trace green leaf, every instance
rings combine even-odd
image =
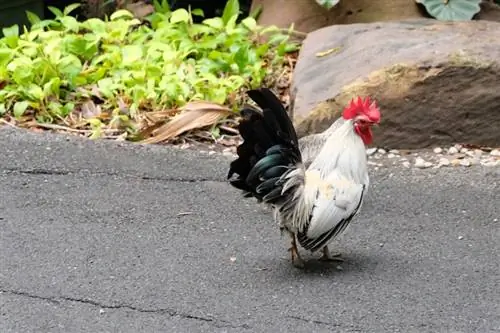
[[[42,20],[39,17],[39,16],[32,12],[27,10],[26,13],[28,20],[32,26],[40,22]]]
[[[13,113],[16,118],[23,116],[29,106],[29,103],[26,101],[15,102],[13,109]]]
[[[238,17],[239,16],[235,15],[234,16],[230,18],[228,22],[227,22],[225,27],[226,31],[227,34],[231,34],[236,33],[239,31],[235,31],[236,21]]]
[[[215,29],[223,29],[224,27],[224,23],[221,18],[217,17],[213,17],[215,18],[211,18],[203,20],[202,23],[206,25]]]
[[[63,74],[69,79],[72,80],[81,72],[82,68],[82,64],[80,60],[75,56],[71,54],[69,54],[60,59],[60,60],[58,64],[58,68],[61,72]]]
[[[106,33],[106,23],[99,19],[95,18],[90,18],[82,23],[82,26],[94,32],[95,33]]]
[[[17,25],[13,25],[7,28],[3,28],[2,31],[4,35],[5,40],[7,44],[10,48],[16,48],[18,44],[19,36],[19,26]]]
[[[255,8],[249,15],[249,17],[254,18],[252,19],[258,20],[263,9],[261,4],[258,4]]]
[[[69,15],[70,13],[82,5],[79,3],[73,3],[64,8],[63,12],[65,16]]]
[[[257,28],[257,23],[255,19],[251,17],[244,18],[241,22],[247,29],[251,31],[255,31]]]
[[[480,10],[480,6],[481,0],[416,0],[416,2],[422,4],[430,15],[435,18],[442,21],[462,21],[471,20]]]
[[[339,3],[339,0],[315,0],[319,5],[329,10]]]
[[[155,11],[155,12],[162,13],[167,14],[165,13],[170,13],[171,11],[168,1],[169,0],[162,0],[160,4],[158,1],[159,0],[154,0],[153,3]]]
[[[0,116],[4,116],[2,115],[6,114],[6,108],[5,103],[0,103]]]
[[[138,45],[129,45],[122,48],[122,61],[124,65],[129,66],[127,65],[132,65],[133,63],[141,61],[143,57],[143,51],[142,46]]]
[[[56,7],[50,6],[46,7],[54,14],[56,18],[63,17],[64,15],[64,13]]]
[[[65,16],[60,18],[61,23],[63,24],[66,29],[71,31],[74,32],[78,32],[80,27],[80,23],[76,20],[76,18],[69,16]]]
[[[230,21],[233,16],[239,16],[240,11],[239,0],[228,0],[224,8],[222,16],[222,20],[225,26],[229,21]]]
[[[195,16],[197,16],[204,17],[204,13],[203,10],[198,8],[199,9],[195,9],[191,11],[191,14]]]
[[[55,77],[51,79],[50,78],[49,82],[45,83],[43,87],[43,92],[45,96],[49,96],[54,95],[59,96],[60,90],[61,81],[59,77]]]
[[[182,8],[180,8],[172,12],[170,19],[170,23],[174,23],[173,24],[181,22],[186,22],[186,23],[190,21],[190,16],[188,11]]]
[[[7,28],[2,28],[2,30],[4,37],[19,37],[19,27],[16,23],[16,25],[13,25]]]
[[[124,9],[121,9],[114,12],[114,13],[110,15],[110,19],[113,21],[115,21],[122,18],[134,18],[134,14],[129,11]]]
[[[42,88],[35,84],[30,84],[28,88],[25,91],[26,96],[28,96],[30,100],[32,100],[36,101],[41,100],[44,96],[44,94]]]

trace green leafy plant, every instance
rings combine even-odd
[[[337,5],[339,2],[339,0],[315,0],[319,5],[329,10],[330,9]]]
[[[286,52],[297,50],[297,45],[288,42],[288,37],[275,28],[260,28],[252,17],[245,18],[239,23],[235,23],[240,12],[236,1],[230,0],[222,16],[206,19],[200,24],[193,23],[193,15],[203,16],[203,11],[179,9],[171,12],[166,0],[155,0],[154,5],[159,10],[147,17],[148,25],[142,23],[126,10],[118,10],[104,20],[93,18],[80,22],[69,15],[79,4],[73,4],[61,11],[51,6],[50,10],[57,16],[52,20],[42,20],[32,13],[27,13],[32,27],[21,32],[17,25],[3,29],[4,36],[0,41],[0,108],[0,114],[21,126],[39,126],[51,128],[55,125],[91,132],[95,137],[109,133],[123,133],[128,139],[154,122],[163,122],[176,114],[175,110],[194,100],[201,100],[228,105],[233,109],[243,102],[239,94],[241,90],[259,86],[282,66]],[[266,43],[259,40],[263,34],[269,37]]]
[[[421,4],[425,7],[427,12],[433,17],[439,20],[446,21],[456,21],[471,20],[475,14],[477,14],[480,10],[480,6],[481,0],[416,0],[416,2]]]

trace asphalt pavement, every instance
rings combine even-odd
[[[500,332],[500,168],[476,166],[421,170],[391,167],[372,170],[372,185],[361,213],[331,249],[343,253],[345,263],[325,264],[301,250],[308,262],[305,271],[293,267],[288,258],[288,239],[280,234],[269,212],[250,199],[244,199],[224,181],[230,158],[163,146],[144,146],[125,143],[97,141],[46,133],[38,134],[1,127],[0,135],[0,332],[76,332],[377,332],[482,332]]]

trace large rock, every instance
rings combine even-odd
[[[288,29],[292,24],[294,29],[304,33],[308,33],[317,29],[336,24],[368,23],[372,22],[389,21],[399,19],[420,18],[425,11],[420,9],[414,0],[355,0],[341,1],[331,9],[327,10],[318,4],[313,0],[304,0],[300,1],[294,0],[252,0],[251,12],[261,8],[262,12],[258,18],[259,25],[275,25],[281,28]]]
[[[390,148],[419,148],[452,143],[467,143],[494,146],[500,146],[500,23],[484,21],[456,22],[440,22],[429,18],[408,21],[334,26],[321,29],[309,34],[303,45],[294,74],[294,81],[292,85],[293,115],[299,136],[323,131],[339,116],[343,107],[355,95],[370,95],[378,100],[382,113],[382,123],[376,130],[375,145]]]

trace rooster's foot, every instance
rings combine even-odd
[[[327,261],[331,262],[334,261],[339,262],[343,262],[346,261],[342,258],[341,257],[341,253],[337,253],[331,254],[327,246],[324,246],[322,250],[323,253],[319,260],[322,261]]]
[[[292,252],[291,253],[291,257],[292,265],[297,268],[304,268],[305,266],[305,264],[303,260],[298,252],[298,249],[295,247],[297,246],[291,246],[288,251]]]
[[[295,235],[293,233],[289,233],[292,239],[291,242],[291,246],[289,250],[291,254],[291,260],[294,267],[299,268],[304,268],[305,264],[298,251]]]

